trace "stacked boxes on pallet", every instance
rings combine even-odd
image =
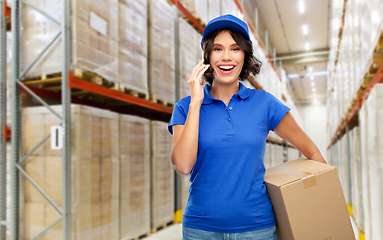
[[[187,176],[182,175],[181,177],[180,175],[181,193],[181,202],[182,214],[183,212],[184,214],[187,203],[187,202],[189,195],[189,190],[191,183],[189,180],[190,179],[190,175],[185,175]]]
[[[154,121],[133,116],[121,115],[107,111],[78,105],[71,105],[72,125],[72,134],[71,138],[72,148],[71,160],[72,164],[72,229],[74,239],[133,239],[150,232],[150,227],[154,231],[158,228],[174,220],[174,171],[170,161],[170,153],[173,139],[167,130],[167,123]],[[62,205],[62,156],[60,150],[52,150],[48,140],[28,158],[24,166],[24,170],[60,209]],[[22,217],[24,224],[22,235],[24,239],[31,239],[38,233],[61,217],[29,181],[25,179],[22,195]],[[27,153],[42,139],[50,132],[50,127],[59,125],[60,121],[54,114],[44,107],[33,107],[22,109],[22,124],[25,128],[22,137],[23,154]],[[62,226],[60,222],[44,234],[42,239],[61,239],[62,231]],[[188,186],[188,178],[183,183],[183,196],[187,198]],[[61,115],[61,106],[52,108]]]
[[[369,174],[370,170],[368,154],[369,145],[368,138],[368,126],[369,110],[366,106],[366,104],[363,104],[359,112],[359,118],[360,126],[359,124],[360,132],[360,136],[361,164],[362,166],[361,171],[362,177],[361,175],[362,183],[362,202],[363,220],[362,218],[363,226],[358,225],[359,229],[364,232],[366,240],[372,240],[371,235],[371,218],[370,195],[370,181]]]
[[[116,1],[101,1],[77,0],[72,2],[72,55],[73,65],[83,69],[95,72],[113,82],[117,82],[117,19],[116,11],[118,13]],[[47,44],[60,30],[61,26],[43,16],[27,5],[23,4],[22,11],[22,26],[23,32],[21,36],[21,49],[22,53],[21,64],[21,71],[25,69]],[[27,77],[40,76],[46,74],[61,72],[61,41],[56,41],[51,50],[28,72]],[[50,15],[56,17],[59,22],[61,21],[62,5],[62,1],[48,1],[34,0],[29,3]]]
[[[264,159],[265,168],[267,169],[283,163],[285,161],[290,161],[299,158],[299,151],[294,148],[282,146],[282,145],[270,143],[266,143],[266,147]],[[284,156],[284,152],[286,148],[287,150],[287,157],[285,160]]]
[[[208,22],[213,19],[221,15],[220,13],[221,7],[221,1],[219,0],[208,0]]]
[[[120,239],[134,239],[150,232],[150,120],[134,116],[124,115],[120,115],[120,127],[119,125],[120,139],[119,143],[120,151],[120,235]]]
[[[173,221],[174,219],[174,171],[173,167],[170,163],[170,153],[172,146],[172,138],[167,129],[167,123],[163,122],[153,121],[151,123],[151,221],[152,231],[156,232],[156,229]]]
[[[371,239],[383,239],[383,231],[381,224],[383,221],[383,166],[382,162],[383,156],[383,127],[381,123],[383,122],[383,84],[377,84],[371,92],[368,99],[366,100],[365,105],[368,113],[367,120],[367,136],[366,140],[367,144],[366,151],[367,149],[367,160],[369,168],[368,176],[369,180],[369,186],[370,190],[369,201],[371,212],[370,218],[371,230]]]
[[[72,4],[72,59],[73,67],[95,73],[123,88],[127,88],[147,94],[148,90],[147,83],[147,2],[136,0],[132,1],[74,0]],[[60,31],[61,26],[45,17],[29,6],[22,4],[22,8],[21,61],[21,71],[25,70],[32,61],[49,42]],[[26,78],[61,72],[61,59],[62,54],[61,47],[61,41],[56,41],[31,70],[27,73]],[[49,1],[35,0],[27,2],[48,14],[56,17],[57,21],[61,22],[62,1]]]
[[[380,123],[383,121],[383,84],[377,84],[372,90],[368,98],[364,103],[359,112],[359,127],[354,127],[349,133],[350,146],[348,150],[347,140],[347,134],[337,141],[330,149],[330,163],[337,167],[345,196],[346,200],[352,207],[354,219],[359,229],[364,232],[365,238],[370,240],[383,238],[383,232],[380,225],[382,221],[383,211],[383,177],[383,167],[381,163],[383,156],[383,129]],[[350,149],[350,162],[348,159],[348,152]]]
[[[363,223],[362,216],[363,218],[362,203],[362,170],[360,148],[360,131],[359,127],[354,127],[350,132],[350,136],[351,156],[351,167],[352,197],[353,213],[354,219],[357,225],[363,228]]]
[[[221,0],[221,14],[223,15],[227,14],[231,14],[237,17],[242,19],[242,15],[240,11],[236,5],[236,3],[232,0]]]
[[[118,70],[120,86],[129,88],[138,92],[146,94],[148,93],[147,59],[148,53],[147,47],[148,41],[148,32],[147,21],[148,17],[147,6],[147,0],[118,0],[118,31]]]
[[[174,37],[174,20],[173,7],[168,4],[165,0],[149,0],[149,26],[148,30],[149,40],[149,66],[148,64],[149,72],[148,76],[149,78],[149,92],[152,99],[159,99],[171,103],[175,103],[175,70]]]
[[[190,95],[190,91],[188,85],[188,80],[193,70],[193,69],[202,58],[202,51],[199,43],[202,37],[188,22],[182,18],[179,18],[179,26],[178,30],[179,36],[179,77],[180,85],[179,83],[180,94],[180,98],[186,97],[186,96]]]
[[[118,129],[118,114],[107,111],[76,105],[71,105],[71,121],[72,125],[71,146],[72,182],[71,188],[72,224],[73,239],[118,239],[119,221],[119,168]],[[51,150],[50,141],[46,141],[43,145],[36,150],[27,160],[23,167],[25,171],[58,207],[62,208],[62,154],[60,150]],[[25,179],[22,202],[24,211],[23,216],[23,239],[30,239],[61,216],[56,211],[32,185],[29,181]],[[25,155],[44,137],[50,133],[50,127],[59,125],[60,121],[54,114],[44,107],[24,108],[22,114],[22,151]],[[62,224],[60,222],[44,234],[42,239],[62,239]],[[53,107],[56,112],[61,113],[61,106]]]

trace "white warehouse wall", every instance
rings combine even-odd
[[[318,145],[327,161],[327,148],[328,144],[326,136],[327,136],[326,132],[327,120],[327,110],[325,104],[321,104],[319,105],[302,105],[301,111],[300,111],[303,118],[303,126],[301,126],[306,132],[314,141]]]

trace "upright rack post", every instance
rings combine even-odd
[[[175,43],[174,41],[175,47],[175,92],[176,100],[177,102],[180,98],[180,88],[179,67],[179,41],[178,24],[179,26],[178,17],[178,13],[177,0],[175,5],[174,3],[174,28],[175,32],[174,37]],[[181,180],[180,176],[176,172],[175,177],[175,222],[182,222],[182,216],[181,191]]]
[[[70,0],[63,0],[62,37],[62,54],[63,58],[62,63],[62,106],[63,138],[62,161],[62,167],[63,175],[62,173],[63,195],[63,240],[71,240],[71,144],[71,113],[70,109],[71,105],[71,90],[68,84],[68,75],[70,67],[70,56],[71,51],[70,40]]]
[[[4,6],[4,0],[0,0],[0,8],[1,6],[0,15],[1,13],[0,20],[0,129],[0,192],[0,240],[6,240],[6,168],[7,164],[6,155],[6,140],[4,137],[5,133],[4,132],[6,128],[2,127],[6,125],[6,90],[7,86],[6,71],[6,19],[3,6]]]
[[[70,63],[70,0],[63,1],[63,14],[62,23],[33,6],[27,3],[23,0],[14,0],[12,10],[12,55],[13,59],[12,66],[12,160],[11,168],[12,205],[11,216],[12,240],[19,240],[19,222],[20,218],[19,209],[19,173],[21,173],[41,194],[54,208],[60,214],[59,218],[37,234],[33,239],[37,239],[58,223],[63,220],[62,228],[63,238],[65,240],[71,239],[71,169],[70,130],[70,100],[71,93],[68,82]],[[20,116],[19,87],[23,88],[62,121],[61,123],[63,130],[63,147],[62,151],[63,181],[63,194],[62,209],[61,209],[23,169],[23,165],[28,157],[50,137],[50,133],[46,136],[29,152],[24,156],[20,156]],[[56,112],[43,100],[38,95],[33,93],[21,80],[24,76],[43,55],[50,50],[50,46],[59,39],[61,34],[62,40],[62,50],[63,54],[62,63],[62,117]],[[24,72],[20,74],[20,7],[21,3],[25,4],[59,25],[61,25],[61,29],[54,37],[41,51],[29,65],[25,68]]]
[[[12,3],[12,49],[12,83],[11,87],[12,91],[11,103],[11,115],[12,133],[11,142],[12,146],[11,177],[12,207],[11,214],[11,224],[12,240],[19,240],[19,173],[17,167],[19,160],[19,141],[20,133],[19,104],[19,87],[17,83],[19,78],[20,64],[20,47],[19,43],[20,35],[20,0],[14,0]]]

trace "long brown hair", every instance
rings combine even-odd
[[[228,31],[231,35],[240,48],[245,51],[244,64],[242,70],[239,76],[241,80],[245,80],[251,72],[255,76],[259,74],[262,64],[262,62],[257,59],[253,54],[253,50],[252,43],[246,39],[243,35],[236,31],[228,28],[223,28],[225,29],[220,29],[213,32],[208,35],[205,39],[203,43],[204,57],[204,64],[210,64],[210,55],[213,49],[214,41],[215,37],[220,33],[224,31]],[[210,66],[208,70],[204,74],[206,81],[211,85],[214,79],[213,72],[213,68]]]

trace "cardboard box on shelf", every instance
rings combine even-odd
[[[78,105],[71,105],[71,190],[72,234],[74,240],[99,239],[119,239],[119,202],[120,176],[119,147],[118,143],[119,137],[118,114],[104,110]],[[62,207],[62,163],[61,150],[53,150],[49,148],[51,142],[47,141],[25,161],[25,170],[29,175],[56,205],[60,208]],[[27,207],[20,211],[22,226],[21,231],[25,232],[24,240],[32,239],[41,227],[46,227],[59,218],[58,213],[27,180],[23,179],[26,188],[20,188],[21,202]],[[41,139],[50,132],[50,127],[60,124],[60,120],[44,107],[25,108],[21,111],[22,125],[26,129],[33,129],[22,132],[21,141],[22,145],[21,152],[25,154],[31,149],[33,143]],[[57,224],[44,235],[42,239],[61,239],[62,226]],[[45,213],[41,216],[45,225],[41,225],[38,221],[30,221],[34,217],[32,207],[43,208],[40,204],[44,204]],[[53,110],[61,114],[61,106],[52,106]]]
[[[303,158],[300,158],[266,170],[265,181],[275,214],[277,223],[277,228],[278,240],[303,240],[312,239],[353,240],[355,239],[338,175],[336,168],[332,166]]]

